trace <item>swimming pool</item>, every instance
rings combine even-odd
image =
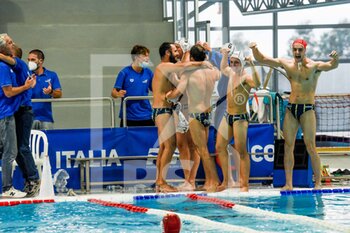
[[[270,195],[266,196],[250,195],[211,194],[216,198],[203,196],[204,200],[193,200],[181,194],[173,195],[157,195],[158,199],[152,198],[134,198],[133,205],[151,208],[147,213],[131,212],[127,210],[84,201],[47,203],[38,205],[32,204],[7,207],[1,207],[0,216],[0,232],[7,232],[131,232],[161,232],[160,223],[165,212],[160,210],[173,211],[179,214],[182,221],[182,232],[246,232],[250,230],[258,232],[328,232],[349,232],[350,226],[350,193],[334,193],[330,194],[290,195],[283,196],[279,195]],[[236,204],[231,208],[223,207],[220,203],[215,200],[225,200]],[[120,196],[110,195],[102,199],[111,200],[115,202],[120,202]],[[234,225],[243,228],[234,231]]]

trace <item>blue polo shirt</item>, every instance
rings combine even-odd
[[[0,114],[0,119],[4,119],[6,117],[12,116],[18,110],[21,99],[20,95],[15,96],[10,98],[6,97],[4,93],[2,88],[8,86],[18,87],[15,74],[8,64],[1,61],[0,62]]]
[[[153,72],[147,68],[143,68],[141,72],[139,73],[134,70],[131,65],[129,65],[121,70],[118,75],[115,83],[114,88],[119,88],[126,91],[125,97],[132,96],[148,96],[149,90],[152,91],[152,86]],[[132,120],[136,121],[147,120],[152,119],[152,109],[149,100],[128,100],[127,103],[127,120]],[[123,109],[121,105],[119,117],[122,118]],[[124,99],[122,97],[122,102]]]
[[[53,90],[61,89],[61,86],[58,77],[56,73],[45,68],[43,74],[39,75],[36,76],[36,84],[34,88],[32,90],[32,99],[49,99],[53,96],[44,94],[43,89],[48,87],[50,82]],[[37,120],[47,122],[54,122],[52,114],[52,104],[49,102],[35,102],[37,103],[32,103],[34,116],[34,120]]]
[[[20,86],[24,85],[27,78],[31,75],[27,65],[24,61],[16,57],[14,58],[16,62],[16,63],[13,67],[13,71],[15,72],[18,85]],[[22,98],[20,106],[32,106],[31,98],[32,94],[32,90],[30,87],[29,89],[25,91],[20,94]]]

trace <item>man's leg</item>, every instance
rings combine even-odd
[[[208,141],[208,132],[209,128],[205,128],[199,121],[192,119],[190,122],[190,127],[192,139],[198,150],[203,164],[204,172],[205,170],[206,181],[206,185],[208,185],[204,188],[208,191],[216,191],[217,186],[219,185],[219,181],[214,161],[211,157],[209,153],[207,145]]]
[[[18,149],[18,153],[16,161],[21,170],[26,181],[35,181],[39,180],[39,177],[37,169],[29,144],[31,129],[33,121],[33,113],[29,110],[21,110],[21,109],[15,113],[16,127],[17,143]]]
[[[222,118],[222,120],[220,124],[217,132],[216,147],[216,151],[218,155],[223,176],[223,180],[221,184],[218,188],[218,192],[227,188],[229,183],[229,176],[230,168],[227,148],[229,141],[232,137],[232,127],[228,125],[225,118]]]
[[[17,155],[16,130],[15,132],[15,121],[13,116],[11,116],[0,120],[0,135],[3,146],[2,167],[2,191],[3,193],[7,191],[13,186],[12,181],[12,176],[13,162],[15,159]]]
[[[321,165],[320,158],[317,152],[316,147],[316,143],[315,139],[316,135],[316,119],[314,110],[310,110],[302,114],[300,121],[303,133],[304,141],[308,154],[310,155],[313,171],[315,178],[315,189],[321,189]]]
[[[235,122],[234,122],[233,126],[234,130],[234,146],[240,156],[240,188],[242,192],[247,192],[249,188],[250,163],[250,158],[247,149],[246,141],[247,137],[248,123],[246,120],[239,120]]]
[[[190,153],[186,135],[188,133],[181,133],[177,132],[176,135],[176,140],[178,151],[179,149],[180,156],[179,156],[183,171],[185,180],[185,185],[189,180],[191,166],[190,159]]]
[[[284,166],[286,179],[286,183],[282,190],[292,190],[293,188],[293,181],[292,181],[294,162],[294,150],[296,135],[298,130],[299,124],[299,123],[294,117],[289,110],[286,110],[283,127],[283,134],[285,142],[284,145]]]
[[[200,158],[199,153],[195,146],[189,129],[189,130],[186,134],[186,136],[188,143],[190,153],[191,167],[189,178],[189,181],[191,185],[195,188],[195,181],[197,173],[200,163]]]
[[[39,192],[40,184],[38,171],[29,145],[29,140],[32,126],[33,122],[33,114],[31,110],[27,110],[20,108],[15,114],[17,140],[18,154],[16,158],[16,162],[22,171],[25,182],[24,192],[26,192],[28,197],[36,196]]]
[[[158,130],[158,137],[159,143],[162,149],[158,154],[157,160],[157,164],[159,167],[159,171],[157,172],[158,176],[155,184],[161,188],[160,192],[161,191],[177,191],[173,188],[167,184],[166,179],[169,163],[170,164],[172,157],[176,147],[175,128],[173,119],[171,114],[161,114],[156,117],[156,123]]]

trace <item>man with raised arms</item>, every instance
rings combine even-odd
[[[320,158],[316,150],[316,145],[315,138],[316,132],[315,99],[315,93],[318,79],[322,71],[328,71],[337,68],[338,64],[338,56],[337,52],[333,50],[329,55],[332,59],[328,62],[314,61],[305,56],[307,43],[304,39],[296,39],[292,44],[293,59],[279,58],[272,58],[265,55],[260,52],[255,42],[250,43],[250,47],[256,60],[273,67],[281,67],[286,71],[291,87],[291,92],[285,115],[283,127],[283,134],[285,142],[284,147],[284,164],[286,179],[286,185],[281,189],[288,190],[292,190],[293,186],[292,175],[293,177],[294,158],[293,154],[296,136],[299,125],[301,125],[303,136],[307,151],[310,156],[315,180],[315,189],[321,189],[321,167]]]
[[[244,58],[242,52],[236,51],[230,56],[230,66],[228,60],[230,49],[228,48],[222,48],[221,51],[223,55],[221,62],[221,71],[225,76],[229,78],[227,89],[227,110],[222,119],[218,129],[216,145],[216,150],[218,154],[221,165],[223,176],[222,184],[218,187],[218,191],[224,190],[232,184],[229,183],[230,179],[227,147],[233,135],[234,139],[234,147],[240,156],[240,191],[247,192],[249,188],[250,160],[246,144],[247,135],[249,120],[249,116],[246,107],[251,88],[256,88],[260,86],[260,79],[254,65],[251,57]],[[252,70],[252,75],[248,74],[244,68],[245,60],[248,62]]]

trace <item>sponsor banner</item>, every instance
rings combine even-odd
[[[60,130],[50,130],[44,131],[48,140],[48,153],[50,158],[51,170],[53,175],[60,169],[65,169],[69,175],[67,188],[80,189],[80,178],[79,161],[69,160],[72,158],[97,158],[102,157],[107,159],[103,160],[90,161],[91,182],[126,181],[126,182],[140,180],[140,183],[145,180],[154,181],[156,176],[156,158],[159,150],[159,146],[156,127],[129,127],[127,128],[80,129]],[[247,145],[249,151],[255,153],[270,152],[274,152],[274,130],[273,125],[269,124],[249,125]],[[251,177],[271,176],[273,169],[273,155],[251,155]],[[179,154],[177,149],[169,166],[167,179],[182,179],[183,175],[180,163],[178,159]],[[210,153],[215,153],[215,128],[210,128],[208,145]],[[122,160],[126,156],[143,156],[139,159],[132,159]],[[198,172],[197,178],[205,178],[201,167]]]

